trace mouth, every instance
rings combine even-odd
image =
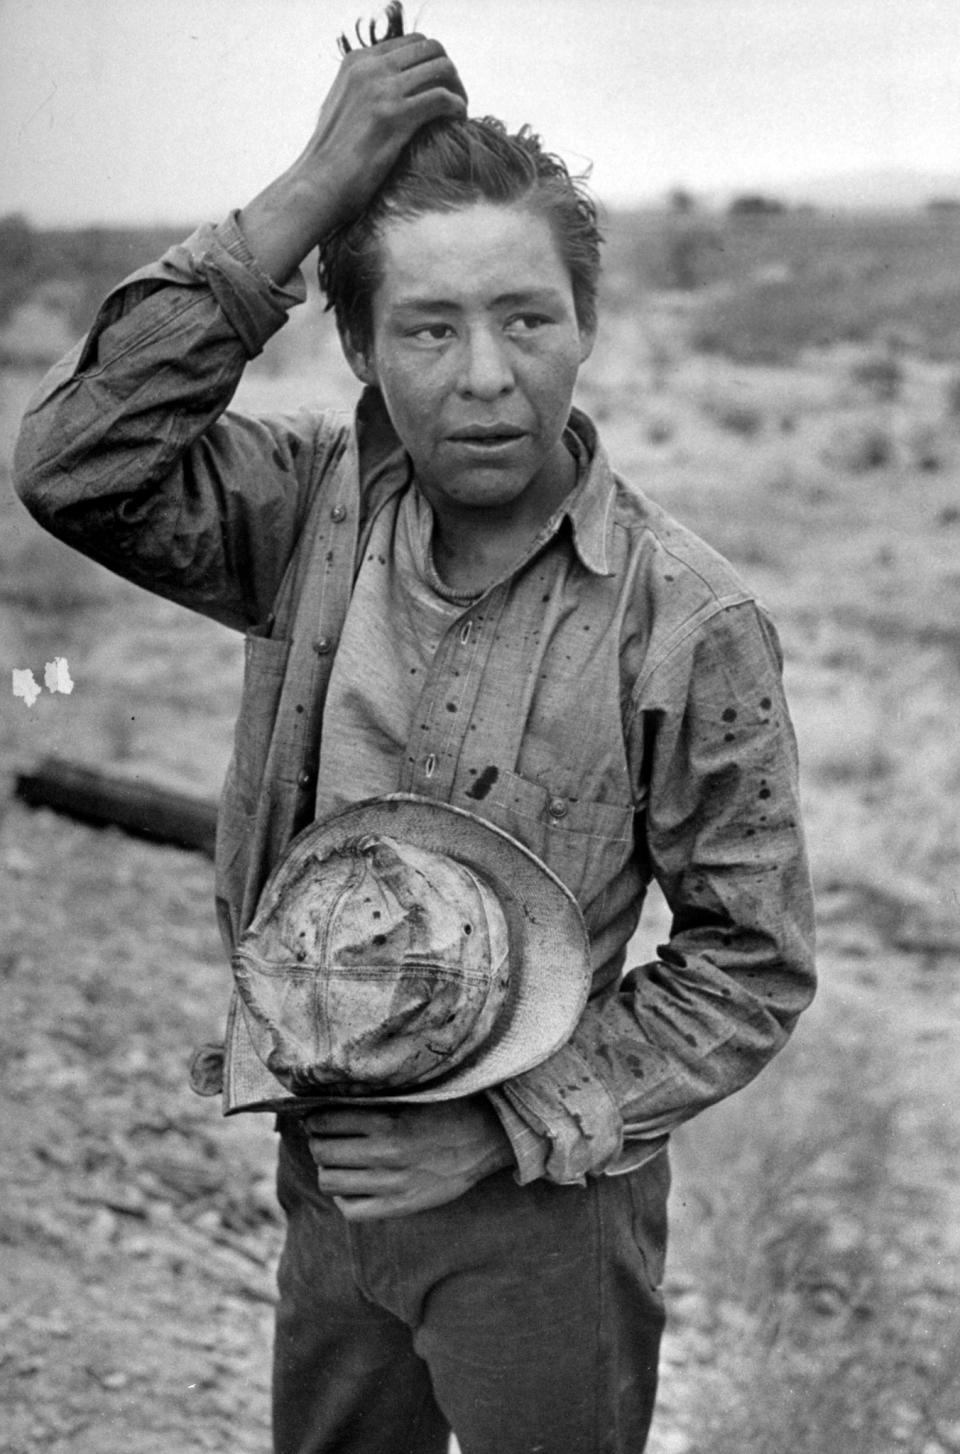
[[[526,431],[510,424],[478,425],[464,427],[451,433],[448,438],[455,443],[486,447],[500,446],[513,443],[525,437]]]

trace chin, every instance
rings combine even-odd
[[[511,505],[523,496],[529,488],[532,478],[527,471],[519,472],[493,468],[469,470],[425,470],[416,472],[423,493],[431,503],[463,508],[482,508]]]
[[[507,482],[500,478],[495,479],[448,483],[435,494],[449,504],[462,508],[491,509],[512,507],[525,495],[529,486],[529,481]]]

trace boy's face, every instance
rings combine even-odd
[[[558,478],[569,479],[569,460],[562,439],[578,371],[594,340],[578,326],[571,280],[546,220],[524,206],[480,204],[452,212],[435,212],[386,224],[381,240],[381,283],[374,297],[372,342],[362,354],[344,344],[350,364],[362,381],[379,386],[395,428],[413,462],[420,486],[434,508],[442,510],[509,509],[541,497],[549,504]]]

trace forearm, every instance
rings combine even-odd
[[[311,250],[342,222],[344,213],[330,177],[325,187],[304,171],[302,163],[298,163],[270,184],[241,210],[240,221],[250,250],[265,273],[279,284],[285,285]]]
[[[230,221],[219,228],[204,227],[151,265],[134,274],[107,297],[87,337],[47,375],[25,414],[15,458],[16,483],[27,505],[43,505],[49,483],[56,480],[56,507],[108,490],[122,459],[125,488],[170,469],[180,452],[221,413],[230,400],[247,360],[286,319],[287,309],[303,292],[284,294],[250,272],[235,223]]]
[[[684,952],[666,945],[661,960],[630,971],[613,997],[590,1001],[569,1043],[542,1065],[500,1086],[492,1098],[513,1141],[523,1181],[541,1175],[557,1181],[577,1181],[637,1159],[644,1142],[655,1141],[752,1080],[782,1047],[815,989],[811,937],[805,921],[786,925],[782,943],[749,948],[753,936],[729,930],[724,945],[705,943],[696,951],[686,935]]]
[[[806,897],[802,891],[792,900],[800,912],[792,912],[790,897],[775,931],[740,927],[676,934],[660,952],[661,958],[629,971],[616,995],[583,1019],[573,1043],[584,1058],[603,1078],[622,1118],[625,1139],[660,1136],[748,1083],[779,1052],[813,995],[815,984],[812,943]]]

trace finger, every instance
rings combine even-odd
[[[396,1176],[382,1171],[374,1171],[369,1168],[337,1168],[319,1167],[317,1173],[317,1184],[321,1192],[328,1196],[397,1196],[401,1189]]]
[[[466,94],[456,70],[447,57],[443,56],[403,72],[405,87],[407,95],[415,95],[434,88],[442,88],[460,96],[466,101]]]
[[[441,85],[468,100],[467,92],[454,64],[441,44],[437,41],[420,36],[403,38],[416,43],[394,52],[392,59],[393,64],[400,73],[415,72],[416,90],[424,89],[424,75],[428,84]]]
[[[328,1137],[308,1137],[308,1143],[311,1156],[318,1167],[329,1168],[360,1168],[388,1165],[389,1157],[377,1154],[368,1138]]]
[[[413,66],[439,58],[446,58],[445,49],[439,41],[415,33],[403,38],[408,43],[402,48],[397,48],[393,54],[393,59],[400,69],[407,69]]]
[[[465,98],[446,89],[436,88],[411,95],[406,104],[405,119],[414,131],[428,122],[445,118],[464,118],[467,114],[467,106]]]
[[[345,1219],[351,1222],[368,1222],[378,1220],[398,1218],[418,1209],[409,1205],[406,1199],[399,1199],[387,1196],[383,1197],[367,1196],[336,1196],[331,1199]]]
[[[404,1216],[443,1205],[454,1199],[449,1193],[422,1189],[398,1189],[365,1195],[337,1194],[330,1199],[348,1221],[367,1221]]]
[[[422,44],[428,40],[422,33],[414,32],[407,35],[386,38],[377,42],[375,46],[363,45],[351,48],[344,60],[367,63],[371,57],[381,57],[387,55],[396,56],[397,52]]]

